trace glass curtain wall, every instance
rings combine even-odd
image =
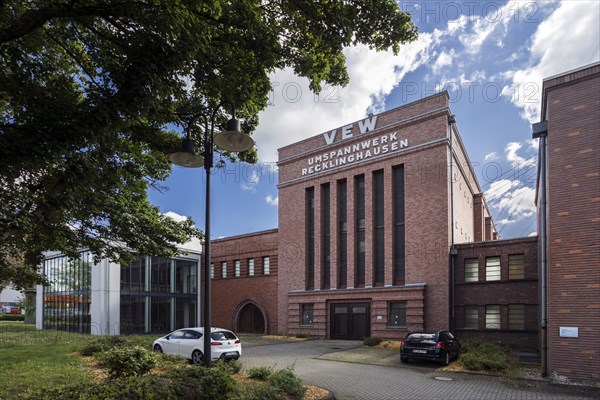
[[[43,270],[50,284],[44,287],[44,293],[43,297],[44,303],[44,328],[79,333],[91,333],[91,317],[90,313],[91,297],[91,276],[92,258],[89,252],[81,252],[79,259],[70,259],[66,256],[61,256],[48,259],[44,261]]]
[[[143,333],[166,332],[176,329],[187,327],[196,326],[197,306],[196,302],[197,278],[198,263],[194,260],[172,259],[157,257],[143,256],[121,266],[121,304],[120,317],[121,333]]]

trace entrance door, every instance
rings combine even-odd
[[[265,333],[265,323],[263,315],[260,309],[256,305],[249,303],[242,308],[239,315],[239,333]]]
[[[330,313],[331,317],[331,339],[361,340],[365,337],[370,336],[370,303],[335,303],[331,305]]]

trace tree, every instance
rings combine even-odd
[[[394,0],[264,1],[236,0],[223,1],[165,0],[0,0],[0,255],[0,285],[11,280],[18,286],[31,285],[43,250],[58,250],[76,258],[82,247],[97,255],[117,259],[128,256],[127,248],[144,253],[167,256],[176,252],[176,245],[197,234],[190,220],[179,224],[163,216],[146,200],[147,187],[162,189],[160,182],[171,173],[167,155],[178,147],[180,134],[177,127],[184,127],[190,113],[209,109],[222,100],[234,101],[246,132],[252,132],[258,122],[257,114],[266,107],[271,86],[267,75],[277,68],[291,66],[298,75],[308,77],[315,93],[325,83],[344,86],[348,80],[342,48],[363,43],[376,50],[393,49],[416,38],[416,28]],[[256,150],[227,157],[255,163]],[[219,112],[217,121],[222,124],[226,116]]]

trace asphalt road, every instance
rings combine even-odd
[[[292,343],[245,343],[241,360],[245,369],[261,366],[271,367],[275,369],[291,368],[305,383],[329,389],[335,394],[336,399],[344,400],[351,399],[361,400],[440,399],[474,400],[489,399],[565,400],[597,398],[598,391],[581,390],[575,387],[556,386],[541,382],[518,380],[509,380],[502,378],[460,373],[441,372],[436,364],[414,363],[406,365],[393,361],[378,363],[383,365],[376,365],[374,361],[367,359],[365,363],[355,356],[362,346],[360,342],[325,340],[311,340]]]

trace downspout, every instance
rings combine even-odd
[[[547,316],[547,220],[547,165],[546,156],[547,154],[546,145],[548,122],[544,121],[532,125],[533,134],[533,138],[539,138],[539,167],[540,173],[539,177],[540,195],[540,208],[539,212],[540,230],[539,238],[540,242],[540,253],[541,257],[540,272],[541,289],[540,296],[540,320],[541,360],[541,373],[543,377],[547,377],[548,373],[548,348],[547,329],[548,325]]]
[[[450,259],[450,325],[449,329],[453,332],[455,327],[455,263],[457,254],[457,250],[455,246],[454,229],[455,231],[454,222],[454,203],[453,182],[454,178],[453,173],[454,154],[453,149],[453,126],[456,122],[455,115],[449,115],[448,118],[450,146],[450,210],[451,228]]]

